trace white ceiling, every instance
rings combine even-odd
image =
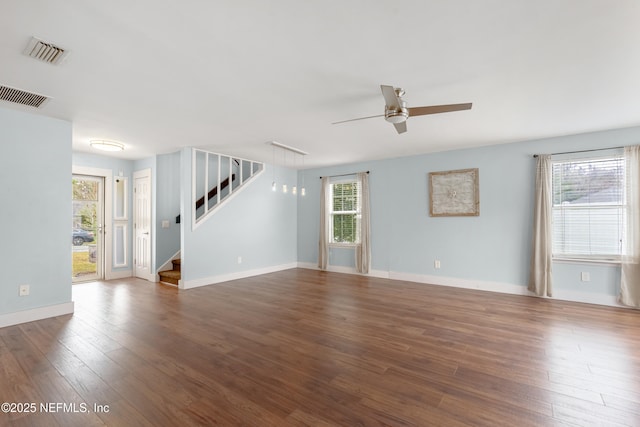
[[[271,162],[273,149],[265,142],[273,140],[309,152],[304,167],[346,163],[640,125],[640,2],[633,0],[420,0],[413,1],[187,0],[175,1],[137,0],[2,0],[0,23],[0,84],[52,96],[39,114],[73,121],[73,150],[90,152],[89,139],[122,140],[127,149],[114,157],[136,159],[193,146],[251,159]],[[400,135],[382,118],[332,125],[336,121],[383,113],[384,103],[379,84],[404,87],[408,106],[473,102],[473,110],[408,119],[408,132]],[[21,54],[32,35],[72,51],[64,63],[54,67]],[[27,110],[2,101],[0,105]]]

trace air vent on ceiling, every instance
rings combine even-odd
[[[1,85],[0,84],[0,100],[24,105],[29,106],[36,108],[40,108],[49,98],[45,96]]]
[[[24,54],[41,61],[56,65],[60,63],[68,55],[68,51],[51,43],[48,43],[34,37],[32,37],[24,52]]]

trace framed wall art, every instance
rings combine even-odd
[[[433,217],[446,216],[479,216],[479,171],[477,167],[473,169],[469,169],[435,172],[429,172],[429,215]]]

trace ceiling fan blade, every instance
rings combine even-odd
[[[407,129],[406,120],[405,122],[397,123],[394,124],[394,126],[399,134],[403,133],[407,131]]]
[[[380,115],[378,115],[372,116],[364,117],[353,119],[346,120],[342,121],[334,122],[331,124],[338,124],[355,121],[367,119],[380,117],[384,117],[384,114]]]
[[[446,105],[428,106],[408,108],[409,117],[424,115],[452,112],[464,110],[468,110],[472,108],[472,103],[466,103],[462,104],[452,104]]]
[[[399,109],[400,107],[398,97],[394,88],[394,87],[386,85],[381,85],[381,90],[383,95],[385,99],[386,106],[391,109]]]

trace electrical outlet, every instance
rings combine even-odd
[[[238,264],[242,264],[242,257],[240,256],[237,257],[237,262]]]
[[[590,273],[588,272],[581,272],[581,281],[585,282],[589,282],[590,280]]]
[[[440,260],[435,260],[434,263],[434,267],[435,269],[439,269],[441,268],[441,264]]]
[[[30,286],[26,284],[19,286],[19,296],[28,296],[30,293]]]

